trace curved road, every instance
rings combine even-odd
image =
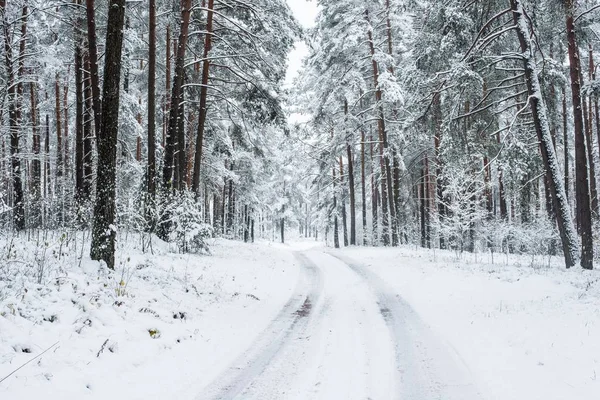
[[[482,398],[472,383],[470,374],[452,348],[437,337],[402,298],[391,290],[381,278],[368,269],[346,258],[312,250],[296,254],[302,266],[302,273],[293,295],[276,317],[247,351],[218,378],[197,396],[198,400],[252,399],[261,400],[273,399],[374,400],[383,399],[419,400],[473,400]]]

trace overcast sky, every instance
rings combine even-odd
[[[298,20],[303,27],[308,28],[313,27],[315,23],[315,19],[318,11],[317,7],[316,0],[287,0],[287,2],[297,20]],[[301,66],[302,59],[308,54],[308,50],[306,46],[303,42],[297,42],[289,57],[289,62],[288,71],[286,79],[286,84],[291,84],[292,80],[297,74]]]

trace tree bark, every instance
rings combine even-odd
[[[444,195],[445,189],[442,178],[443,168],[441,154],[442,128],[441,94],[435,92],[433,100],[433,109],[435,129],[434,141],[435,161],[436,170],[435,175],[435,185],[436,189],[435,200],[437,204],[438,218],[440,222],[443,222],[447,215]],[[446,249],[446,238],[440,234],[439,239],[439,243],[440,249]]]
[[[347,137],[346,150],[348,161],[348,187],[349,191],[350,211],[350,245],[356,245],[356,226],[355,193],[354,170],[354,164],[353,160],[352,147]],[[347,119],[348,113],[348,104],[346,100],[344,103],[344,111]],[[342,165],[342,160],[340,157],[340,165]]]
[[[12,49],[12,45],[10,40],[9,27],[5,12],[5,0],[0,0],[0,11],[2,14],[0,17],[3,26],[5,55],[5,62],[8,78],[8,109],[10,140],[11,168],[11,175],[13,191],[13,218],[14,228],[18,231],[25,229],[24,197],[23,193],[22,180],[21,161],[19,147],[20,121],[21,120],[19,86],[22,92],[22,84],[20,81],[22,70],[20,64],[23,60],[25,44],[26,24],[26,18],[23,19],[21,29],[21,37],[19,55],[19,70],[16,79],[13,68]],[[25,16],[27,7],[23,6],[23,16]]]
[[[191,0],[183,0],[181,4],[181,19],[180,30],[175,63],[175,73],[173,81],[171,96],[171,104],[169,112],[169,121],[167,130],[163,170],[163,187],[167,193],[173,188],[174,178],[174,168],[175,154],[177,147],[178,129],[179,125],[178,120],[180,116],[180,102],[182,101],[183,85],[185,74],[185,58],[192,2]]]
[[[568,199],[570,193],[569,166],[569,141],[568,128],[567,111],[566,90],[563,85],[562,92],[562,105],[563,127],[563,142],[564,164],[564,181],[565,193]]]
[[[578,225],[582,238],[582,243],[581,264],[583,268],[589,269],[593,268],[593,247],[592,224],[590,198],[589,183],[586,159],[587,157],[585,146],[585,135],[583,117],[583,106],[581,96],[581,61],[579,55],[579,49],[577,43],[574,20],[574,0],[565,0],[566,24],[570,70],[570,74],[574,120],[576,183],[576,191],[577,217]]]
[[[151,211],[155,207],[156,189],[156,24],[156,0],[149,0],[149,49],[148,72],[147,122],[148,136],[147,179],[148,201],[147,207],[150,208],[146,215],[148,216],[152,215]],[[150,225],[152,225],[152,218],[147,218]]]
[[[56,175],[57,179],[63,176],[64,169],[63,162],[63,148],[62,127],[62,123],[60,101],[60,91],[59,76],[57,72],[55,80],[55,120],[56,126],[57,144],[57,148]]]
[[[91,76],[88,72],[84,83],[85,115],[84,119],[83,128],[83,184],[82,197],[87,201],[91,199],[93,171],[93,134],[92,132],[93,108]],[[90,64],[89,57],[86,53],[84,57],[84,65],[85,71],[90,71]]]
[[[337,205],[336,184],[336,172],[335,161],[332,170],[332,174],[333,178],[332,182],[333,186],[333,203],[334,223],[334,248],[340,248],[339,238],[338,225]]]
[[[75,200],[81,205],[84,199],[84,125],[84,101],[82,53],[80,40],[76,40],[75,47],[74,63],[75,67],[75,93],[76,97],[75,128]],[[77,32],[80,28],[76,26],[76,31],[75,36],[78,38]]]
[[[205,39],[203,57],[203,65],[200,92],[199,118],[198,123],[198,129],[196,141],[196,149],[194,162],[194,166],[192,186],[192,190],[197,193],[199,189],[201,168],[202,151],[207,113],[207,99],[210,61],[209,56],[212,48],[213,34],[213,16],[214,0],[208,0],[207,9],[207,18]]]
[[[589,166],[590,180],[591,205],[594,216],[598,217],[599,213],[599,203],[597,187],[595,161],[594,156],[593,129],[594,123],[593,100],[591,95],[588,99],[589,103],[587,108],[585,108],[587,117],[586,142],[586,146]],[[591,82],[594,77],[594,69],[593,52],[591,44],[589,46],[589,71],[588,75]]]
[[[370,134],[370,150],[371,182],[372,200],[371,198],[372,206],[372,225],[373,245],[377,244],[378,238],[378,186],[376,185],[375,172],[375,167],[373,147],[373,136],[374,135]]]
[[[361,209],[362,213],[362,220],[363,238],[362,243],[365,247],[367,244],[367,209],[366,192],[365,159],[365,133],[364,128],[361,128],[361,199],[362,205]]]
[[[577,250],[578,245],[577,234],[573,226],[570,215],[570,209],[560,177],[557,158],[554,149],[546,115],[546,110],[541,93],[541,89],[537,72],[527,19],[524,12],[521,0],[509,0],[517,35],[523,55],[523,61],[531,111],[537,136],[541,144],[540,148],[545,169],[550,173],[550,188],[554,201],[565,261],[567,268],[575,265],[578,259]]]
[[[168,117],[170,113],[170,106],[171,100],[170,96],[171,86],[171,32],[170,25],[167,25],[166,32],[166,61],[165,59],[166,69],[165,79],[166,85],[165,92],[166,96],[164,109],[164,113],[165,117],[163,123],[163,131],[162,144],[163,148],[166,147],[166,134],[168,127],[169,122]]]
[[[344,246],[347,247],[349,243],[348,237],[347,220],[346,204],[345,199],[344,180],[344,176],[343,159],[340,155],[339,161],[340,173],[340,187],[341,191],[340,206],[342,216],[343,238],[344,242]]]
[[[95,260],[103,260],[109,269],[114,269],[116,232],[115,219],[116,171],[117,143],[119,124],[119,102],[124,18],[125,14],[125,0],[110,0],[109,6],[107,27],[103,93],[103,109],[101,130],[97,136],[97,149],[98,153],[97,172],[97,185],[92,236],[91,253],[91,258]]]
[[[41,174],[41,162],[40,158],[41,148],[41,140],[39,128],[39,122],[37,106],[37,102],[36,83],[29,83],[30,91],[31,113],[32,131],[33,135],[32,140],[32,150],[33,154],[32,167],[32,195],[35,202],[35,206],[38,210],[38,218],[41,206],[39,202],[42,195],[41,186],[42,179]],[[39,217],[35,224],[39,226]]]
[[[347,144],[348,170],[348,177],[350,209],[350,245],[356,245],[356,205],[355,192],[354,169],[354,165],[353,158],[352,147],[348,142]]]
[[[382,172],[382,178],[381,182],[382,188],[382,213],[383,231],[382,235],[384,245],[390,245],[390,231],[391,229],[392,245],[397,244],[397,233],[394,228],[395,224],[395,211],[392,193],[392,179],[391,168],[388,153],[388,145],[384,111],[382,101],[382,92],[379,86],[379,69],[377,61],[375,59],[375,47],[373,37],[372,30],[368,28],[367,35],[369,48],[372,61],[372,66],[377,116],[377,122],[380,144],[380,152]],[[370,25],[370,20],[368,10],[366,10],[365,13],[366,22]]]
[[[102,106],[99,75],[98,56],[96,37],[95,10],[94,0],[86,0],[87,30],[88,46],[89,68],[91,79],[92,103],[94,114],[94,122],[95,134],[99,135],[102,119]]]

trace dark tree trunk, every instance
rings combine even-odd
[[[75,44],[75,58],[74,62],[75,68],[75,93],[76,97],[75,128],[75,198],[80,205],[84,200],[84,129],[83,125],[84,115],[83,68],[81,47],[81,43],[78,39]]]
[[[85,114],[83,128],[84,131],[83,136],[83,176],[83,185],[82,196],[86,201],[90,201],[92,189],[93,167],[92,159],[93,157],[93,137],[92,128],[93,114],[91,77],[88,75],[84,82]],[[84,56],[84,66],[86,71],[90,70],[89,56]]]
[[[498,178],[499,182],[499,194],[500,212],[500,216],[503,221],[508,221],[508,210],[506,196],[506,192],[504,186],[503,173],[500,169]]]
[[[333,178],[332,182],[333,186],[333,202],[334,224],[334,248],[340,248],[339,238],[338,225],[337,204],[336,183],[337,176],[336,178],[336,169],[335,164],[332,168],[332,174]]]
[[[69,157],[70,152],[69,143],[69,132],[68,109],[68,83],[70,71],[70,68],[67,68],[67,73],[65,77],[63,93],[63,104],[62,108],[63,114],[63,127],[64,131],[63,138],[63,148],[64,172],[65,176],[70,177],[71,173]]]
[[[585,137],[586,144],[585,145],[587,153],[587,161],[589,176],[589,187],[591,199],[591,208],[593,213],[597,216],[598,198],[596,184],[595,162],[593,156],[593,140],[592,127],[593,121],[592,116],[591,101],[588,108],[587,98],[583,97],[582,100],[584,121]],[[580,75],[581,82],[583,83],[583,77]]]
[[[564,181],[565,193],[568,198],[570,191],[569,168],[569,141],[568,128],[567,111],[566,90],[564,86],[562,89],[562,105],[563,127],[563,142],[564,164]]]
[[[202,152],[207,113],[207,99],[210,61],[209,56],[212,48],[213,32],[213,16],[214,0],[208,0],[208,4],[206,29],[203,58],[203,65],[200,92],[199,116],[196,143],[196,147],[192,185],[192,190],[197,193],[199,189],[201,168],[201,164]]]
[[[186,154],[185,147],[186,149],[185,132],[185,93],[182,89],[181,93],[177,121],[178,125],[177,130],[176,152],[175,156],[176,162],[175,164],[177,169],[176,176],[175,188],[181,191],[185,189],[187,164]]]
[[[94,0],[86,0],[87,30],[88,46],[89,68],[91,79],[92,101],[92,105],[94,113],[94,126],[96,135],[98,135],[101,130],[102,107],[99,76],[98,55],[96,37],[95,10]]]
[[[51,178],[50,155],[50,123],[49,114],[46,114],[45,117],[46,127],[44,149],[45,156],[44,169],[44,193],[49,199],[52,195],[51,182]]]
[[[350,245],[356,245],[356,204],[355,193],[354,170],[354,166],[352,150],[352,147],[348,142],[347,146],[348,168],[348,177],[350,209]]]
[[[348,238],[347,219],[346,204],[345,200],[346,196],[344,184],[344,175],[343,160],[341,156],[339,160],[340,172],[340,187],[341,191],[340,206],[342,216],[343,238],[344,242],[344,246],[347,247],[349,243]]]
[[[10,41],[9,26],[5,12],[5,0],[0,0],[0,19],[3,25],[5,56],[5,64],[8,76],[8,109],[10,140],[11,168],[11,175],[13,191],[13,220],[15,229],[19,231],[25,229],[24,201],[22,183],[21,161],[19,151],[20,117],[20,112],[19,95],[17,86],[23,86],[20,82],[20,74],[15,79],[15,74],[13,68],[12,49],[12,45]],[[25,18],[22,23],[22,30],[21,43],[24,51],[24,46],[26,23]],[[23,52],[20,50],[19,59],[22,60]],[[26,6],[22,9],[26,12]]]
[[[177,147],[178,129],[179,125],[178,120],[180,116],[180,103],[183,99],[182,90],[185,74],[185,56],[189,26],[192,2],[191,0],[183,0],[181,4],[181,19],[180,30],[175,63],[175,72],[171,94],[171,104],[169,112],[169,119],[166,137],[166,141],[163,170],[163,186],[167,194],[173,188],[174,180],[174,165]],[[165,227],[166,233],[171,228]]]
[[[376,168],[375,167],[373,147],[373,136],[371,133],[370,138],[370,153],[371,179],[372,201],[372,224],[373,232],[372,230],[373,238],[373,245],[377,244],[378,236],[378,185],[376,184],[375,173]]]
[[[581,72],[581,63],[575,30],[574,17],[575,10],[574,4],[574,0],[565,0],[566,24],[570,70],[570,74],[574,120],[576,183],[576,191],[577,217],[578,225],[582,238],[582,243],[581,264],[583,268],[589,269],[593,268],[593,246],[592,223],[588,174],[586,160],[587,156],[585,146],[585,135],[583,119],[583,106],[581,96],[581,84],[580,80]]]
[[[362,220],[363,238],[362,243],[365,247],[367,244],[367,211],[366,192],[365,159],[365,134],[364,127],[361,131],[361,197],[362,205],[361,209],[362,213]]]
[[[550,185],[551,192],[557,212],[557,220],[567,268],[573,266],[577,261],[577,235],[571,220],[570,210],[559,173],[557,157],[554,149],[546,115],[546,109],[542,99],[538,73],[535,67],[534,51],[532,47],[527,19],[524,12],[521,0],[510,0],[510,4],[518,38],[523,56],[523,61],[527,86],[530,99],[530,106],[537,136],[539,140],[544,166],[551,176]]]
[[[594,153],[593,132],[594,121],[593,100],[591,95],[588,100],[590,106],[586,108],[588,117],[588,125],[586,131],[586,138],[588,159],[590,170],[590,187],[592,204],[591,205],[594,216],[599,217],[599,203],[597,187]],[[595,74],[594,69],[593,52],[591,44],[589,46],[589,72],[588,74],[590,82],[594,79]]]
[[[148,138],[147,183],[149,207],[155,208],[156,184],[156,23],[156,0],[149,0],[149,49],[148,72],[148,94],[147,103],[148,113],[147,120]]]
[[[170,113],[170,108],[171,100],[170,96],[171,86],[171,34],[170,25],[167,25],[166,32],[166,61],[165,59],[166,66],[165,83],[166,81],[165,93],[166,95],[164,111],[163,129],[162,144],[163,148],[166,147],[166,134],[168,127],[169,122],[168,117]]]
[[[57,150],[56,173],[56,177],[59,178],[63,176],[64,169],[63,162],[63,146],[62,127],[62,123],[60,103],[60,91],[59,76],[57,72],[55,82],[55,117],[57,140]],[[58,178],[57,181],[58,184]]]
[[[436,193],[435,198],[437,203],[438,219],[442,224],[447,215],[444,195],[445,189],[442,177],[443,166],[441,157],[442,123],[441,94],[435,93],[433,99],[435,131],[434,141],[435,161],[436,166],[435,181]],[[439,240],[440,249],[446,249],[446,238],[442,235],[440,235]]]
[[[103,260],[110,269],[114,269],[115,257],[116,226],[115,215],[116,173],[117,141],[119,125],[119,95],[121,71],[121,63],[125,9],[125,0],[110,0],[109,6],[107,27],[103,95],[103,109],[101,130],[97,136],[98,165],[97,170],[97,185],[92,236],[91,253],[91,258],[95,260]]]
[[[31,83],[29,84],[30,90],[31,113],[32,131],[33,135],[32,140],[32,150],[33,154],[32,167],[32,196],[34,200],[35,216],[34,226],[40,226],[41,207],[40,200],[42,196],[42,190],[41,161],[40,157],[41,149],[41,140],[39,128],[39,122],[37,106],[36,84]]]
[[[368,28],[367,35],[371,58],[372,58],[372,66],[374,85],[378,127],[382,173],[381,185],[382,189],[382,203],[383,241],[384,245],[390,245],[390,231],[391,229],[392,244],[397,246],[397,233],[395,229],[395,211],[392,190],[392,176],[390,162],[388,154],[388,145],[384,111],[382,101],[382,92],[379,86],[379,69],[377,61],[375,59],[375,47],[373,37],[372,30]],[[365,16],[368,24],[370,24],[369,12],[365,10]]]

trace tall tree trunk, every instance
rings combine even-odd
[[[37,213],[35,225],[39,227],[39,215],[41,207],[39,202],[42,196],[41,185],[42,180],[41,173],[41,164],[40,155],[41,151],[40,122],[38,116],[37,104],[36,83],[29,83],[30,91],[31,113],[32,131],[33,135],[32,140],[32,150],[33,154],[32,167],[32,195],[35,202],[34,208],[37,208],[36,214]]]
[[[171,106],[169,112],[169,120],[166,137],[166,141],[163,170],[163,184],[165,191],[169,192],[173,188],[175,152],[177,147],[178,129],[179,125],[178,120],[180,116],[180,102],[182,101],[183,85],[185,74],[185,55],[187,44],[190,17],[192,4],[192,0],[183,0],[181,4],[181,18],[179,38],[177,47],[175,65],[175,73],[173,81],[171,96]]]
[[[78,38],[75,43],[75,54],[74,58],[75,72],[75,92],[76,98],[75,133],[75,198],[78,203],[82,205],[84,186],[84,128],[83,124],[84,116],[83,68],[81,46],[81,42]],[[77,33],[80,23],[75,28],[77,37]]]
[[[87,30],[88,46],[89,68],[91,79],[92,103],[94,114],[94,122],[95,134],[98,135],[101,130],[102,114],[102,103],[101,98],[99,74],[98,55],[96,37],[95,8],[94,0],[86,0]]]
[[[19,56],[19,70],[16,79],[13,68],[12,45],[10,40],[9,27],[5,11],[5,0],[0,0],[0,20],[2,21],[4,37],[5,57],[5,64],[8,76],[8,108],[10,140],[11,168],[11,175],[13,190],[13,220],[15,229],[19,231],[25,229],[24,198],[23,194],[21,164],[19,145],[19,139],[21,118],[20,111],[20,102],[19,87],[22,88],[21,77],[22,70],[21,65],[24,55],[26,27],[26,21],[27,7],[23,6],[23,19],[21,29],[21,36]]]
[[[70,68],[71,67],[67,68],[67,73],[65,77],[63,93],[63,103],[62,107],[63,113],[63,127],[64,131],[63,138],[63,151],[64,169],[64,173],[67,177],[71,176],[70,171],[69,152],[70,154],[69,143],[69,132],[68,109],[68,83],[70,72]]]
[[[351,144],[347,140],[346,147],[346,151],[348,159],[348,187],[349,191],[350,211],[350,245],[356,245],[356,226],[355,193],[354,170],[354,164]],[[348,104],[346,100],[344,103],[344,111],[347,119],[348,113]],[[342,159],[340,156],[340,164],[342,167]]]
[[[570,191],[569,168],[569,141],[568,128],[567,111],[566,90],[563,85],[562,92],[562,105],[563,127],[563,142],[564,164],[564,181],[565,193],[568,199]]]
[[[399,208],[400,208],[400,173],[398,156],[396,146],[392,146],[392,154],[393,160],[392,164],[393,172],[393,194],[392,198],[393,202],[392,217],[393,215],[392,228],[392,242],[395,247],[398,243],[398,238],[399,228],[401,224]],[[393,46],[392,25],[390,15],[391,13],[390,0],[385,0],[386,29],[387,34],[388,54],[392,60],[394,59]],[[394,119],[397,120],[398,113],[397,106],[395,102],[393,111]],[[395,71],[394,64],[391,62],[389,69],[390,73],[395,77]]]
[[[152,211],[155,207],[156,189],[156,27],[157,23],[156,18],[156,0],[149,0],[149,48],[148,71],[147,123],[148,135],[147,180],[148,200],[147,221],[151,226],[153,223],[151,215],[153,215]]]
[[[171,99],[170,97],[171,85],[171,32],[170,25],[167,25],[166,34],[166,74],[165,78],[166,86],[165,91],[166,95],[164,111],[165,117],[163,123],[163,131],[162,144],[163,148],[166,147],[166,134],[168,127],[169,122],[168,117],[170,113],[170,109]]]
[[[192,185],[192,189],[196,194],[199,189],[201,166],[202,151],[207,113],[207,99],[210,61],[209,56],[212,48],[213,34],[213,16],[214,0],[208,0],[207,11],[207,18],[205,39],[203,57],[203,65],[200,92],[199,118],[198,123],[198,129],[196,141],[196,149],[194,163],[194,168]]]
[[[110,269],[114,269],[115,257],[116,226],[115,215],[116,173],[117,142],[119,123],[119,97],[124,18],[125,12],[125,0],[110,0],[109,6],[107,27],[103,95],[103,109],[101,130],[97,136],[97,149],[98,153],[97,172],[97,185],[92,236],[91,253],[91,258],[95,260],[103,260]]]
[[[91,197],[93,172],[93,135],[92,131],[93,109],[91,75],[87,74],[84,84],[85,113],[83,125],[83,179],[82,196],[85,201],[89,201]],[[90,66],[89,55],[84,55],[84,67],[85,71],[90,71]]]
[[[594,153],[593,132],[594,121],[593,100],[591,95],[588,100],[589,101],[588,114],[588,128],[586,131],[586,138],[588,159],[590,170],[590,183],[591,199],[592,203],[591,206],[595,216],[599,217],[599,203],[597,187]],[[590,82],[594,79],[595,73],[592,45],[590,43],[589,48],[589,78]],[[597,103],[597,96],[596,98],[596,105]]]
[[[338,226],[337,202],[336,185],[336,173],[335,160],[332,169],[332,174],[333,178],[332,182],[333,186],[333,203],[334,223],[334,248],[340,248]]]
[[[376,168],[375,167],[373,147],[373,136],[374,135],[370,134],[370,155],[371,177],[372,205],[372,225],[373,245],[377,244],[378,238],[378,186],[376,185],[375,172]]]
[[[44,151],[45,155],[44,170],[44,188],[45,186],[44,194],[49,198],[52,196],[51,181],[50,151],[50,123],[49,114],[46,114],[45,117],[46,127],[45,136]]]
[[[364,128],[361,128],[361,199],[362,205],[361,209],[362,213],[362,226],[363,238],[362,243],[365,247],[367,244],[367,209],[366,192],[365,159],[365,133]]]
[[[186,181],[187,160],[186,153],[185,126],[185,94],[182,89],[179,105],[177,123],[178,121],[177,132],[176,159],[176,166],[177,170],[176,172],[177,180],[175,186],[177,189],[181,191],[185,189]]]
[[[354,163],[353,158],[352,147],[348,142],[347,146],[348,168],[348,177],[350,209],[350,245],[356,245],[356,205],[355,192],[354,169]]]
[[[576,198],[577,210],[576,214],[579,228],[582,238],[582,243],[581,264],[583,268],[589,269],[593,268],[593,247],[592,224],[589,185],[587,166],[586,160],[587,156],[585,146],[585,135],[583,119],[583,106],[581,98],[581,84],[580,80],[581,70],[581,63],[575,30],[574,17],[575,10],[574,4],[574,0],[565,0],[566,24],[570,70],[570,74],[574,120],[576,183]]]
[[[567,268],[575,265],[577,261],[578,238],[570,217],[570,209],[560,177],[557,158],[554,149],[546,115],[546,110],[543,100],[534,55],[534,51],[531,44],[530,33],[526,16],[525,16],[521,0],[510,0],[510,5],[517,34],[523,56],[523,61],[527,86],[530,100],[530,106],[537,136],[541,144],[541,151],[545,169],[551,174],[550,187],[557,212],[557,219]]]
[[[434,183],[436,188],[435,200],[434,204],[437,203],[438,218],[440,223],[443,223],[447,213],[446,208],[444,194],[445,190],[444,183],[442,179],[442,174],[443,168],[441,156],[442,126],[441,94],[435,92],[433,100],[433,109],[435,129],[434,141],[435,161],[436,170]],[[439,242],[440,249],[446,249],[446,238],[440,233]]]
[[[591,201],[591,209],[597,216],[598,200],[596,181],[596,176],[595,163],[593,153],[593,136],[592,129],[593,131],[592,105],[590,100],[589,106],[587,100],[584,96],[582,99],[584,122],[586,155],[589,175],[589,186]],[[581,82],[583,82],[583,77],[581,77]]]
[[[397,233],[394,228],[395,224],[395,211],[392,190],[392,176],[390,162],[388,152],[388,145],[384,111],[382,101],[382,92],[379,86],[379,69],[378,64],[375,58],[375,48],[372,30],[368,28],[367,35],[370,53],[372,61],[372,66],[377,116],[378,129],[380,144],[380,152],[382,171],[382,178],[381,182],[382,188],[382,217],[384,231],[382,235],[384,245],[389,245],[390,241],[390,231],[391,229],[392,244],[397,244]],[[370,24],[370,20],[368,10],[364,13],[368,24]]]
[[[340,171],[340,184],[341,194],[340,203],[341,203],[340,207],[342,215],[343,235],[344,242],[344,246],[347,247],[349,243],[348,238],[347,219],[346,204],[345,200],[346,196],[344,184],[344,176],[343,159],[340,155],[339,161]]]
[[[59,76],[57,72],[55,80],[55,120],[56,126],[57,148],[56,175],[57,179],[63,176],[64,169],[63,160],[63,148],[62,127],[62,123],[60,101],[60,91]]]

